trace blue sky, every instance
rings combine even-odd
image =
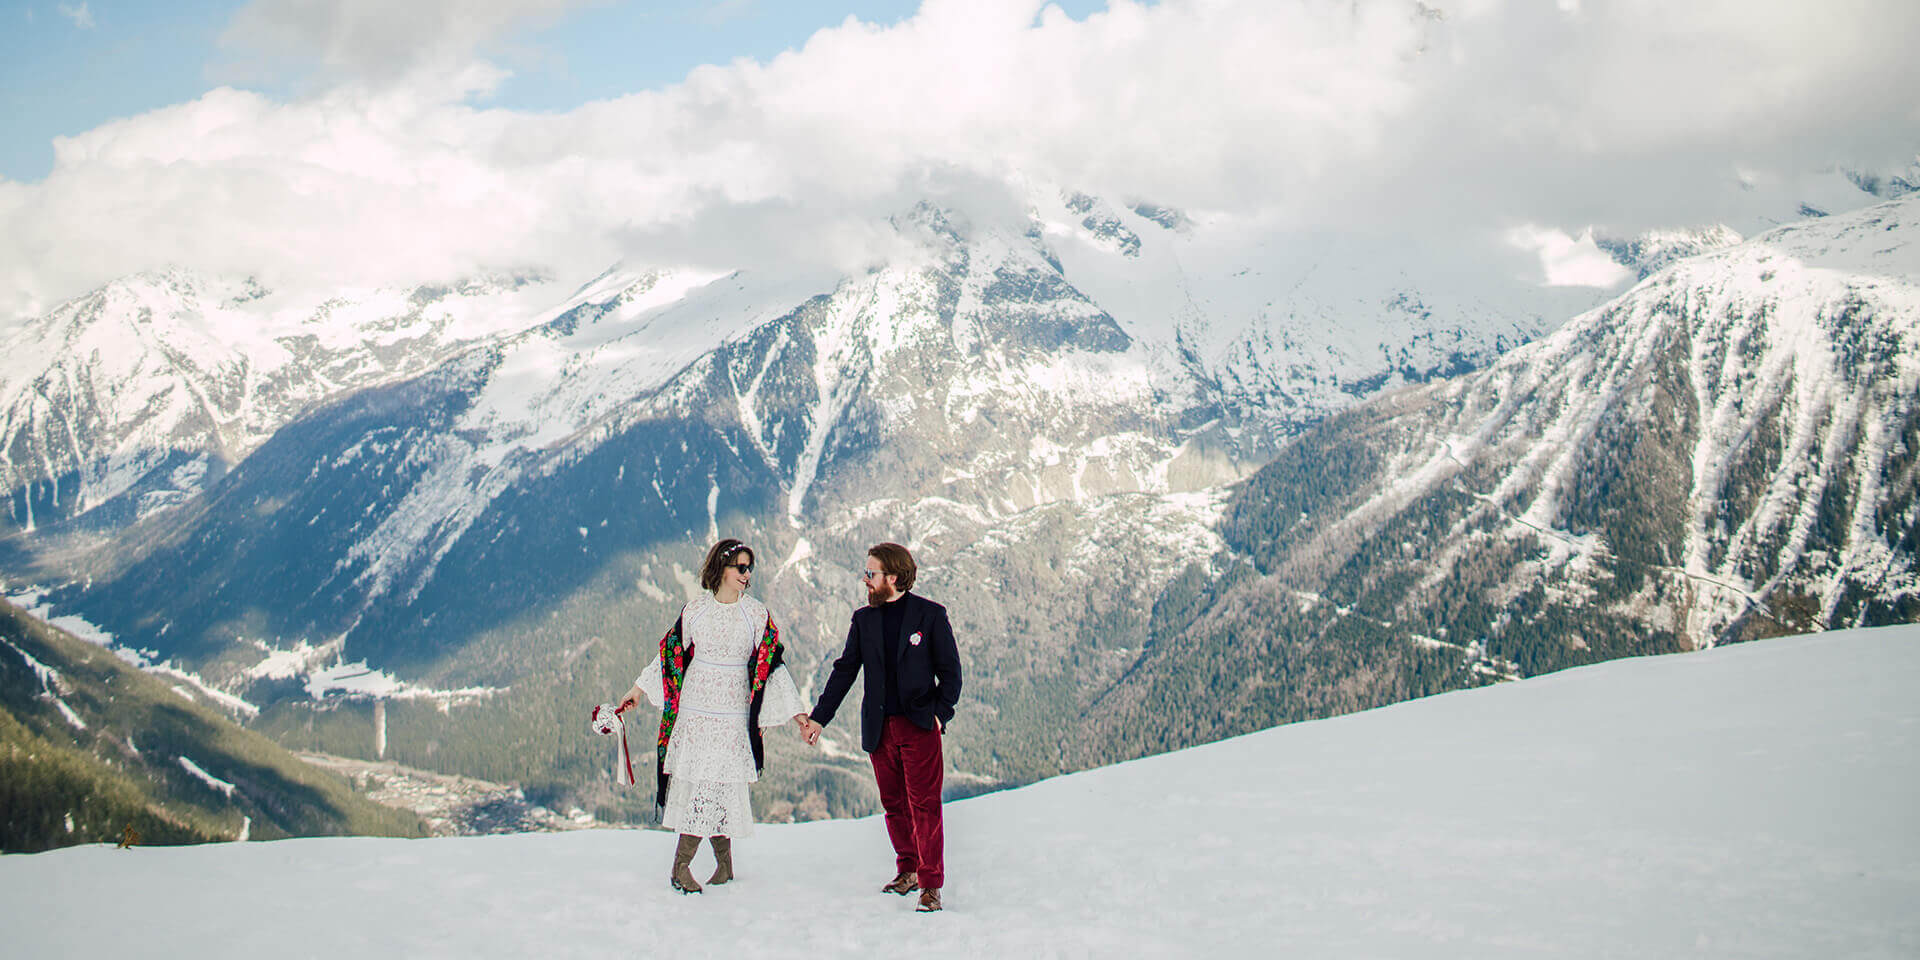
[[[44,179],[53,161],[52,137],[82,133],[104,122],[195,98],[215,86],[232,85],[279,95],[291,94],[303,78],[292,72],[263,76],[243,66],[218,42],[242,0],[176,0],[168,2],[79,1],[7,3],[0,20],[0,175],[19,182]],[[763,61],[802,44],[815,32],[854,16],[868,23],[891,24],[914,14],[920,0],[694,0],[690,2],[612,3],[588,6],[507,38],[489,53],[514,74],[485,104],[537,111],[564,110],[592,100],[671,85],[697,66],[745,57]],[[1105,7],[1104,0],[1057,0],[1055,4],[1077,19]]]

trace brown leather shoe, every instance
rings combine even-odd
[[[916,872],[910,871],[900,873],[891,881],[881,888],[882,893],[891,893],[904,896],[919,888]]]
[[[918,912],[936,912],[942,910],[940,888],[926,888],[921,891],[918,905],[915,910]]]

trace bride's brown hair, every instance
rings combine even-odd
[[[703,564],[700,582],[703,589],[713,593],[721,585],[724,568],[731,563],[738,554],[745,553],[750,557],[749,562],[756,562],[757,558],[752,549],[739,539],[727,538],[716,542],[709,551]]]

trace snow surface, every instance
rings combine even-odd
[[[1667,657],[1626,660],[1261,733],[948,804],[948,910],[928,917],[876,889],[891,873],[891,856],[878,819],[769,826],[736,847],[737,882],[694,898],[675,895],[665,883],[674,837],[655,831],[598,831],[424,840],[330,838],[117,851],[105,844],[0,858],[0,919],[13,955],[185,957],[286,955],[419,957],[651,955],[724,958],[911,955],[930,957],[1258,956],[1347,957],[1915,957],[1920,947],[1920,686],[1920,625],[1777,639]],[[99,922],[100,904],[138,904],[138,927]]]

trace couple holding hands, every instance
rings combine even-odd
[[[685,894],[703,890],[689,869],[702,837],[710,839],[717,865],[709,886],[732,880],[731,840],[751,834],[753,819],[748,789],[765,761],[761,729],[793,721],[809,744],[815,744],[863,668],[862,745],[870,757],[896,859],[896,876],[880,889],[903,896],[918,890],[920,912],[940,911],[944,871],[941,793],[943,778],[942,737],[961,690],[961,665],[945,607],[910,592],[916,576],[915,562],[905,546],[879,543],[868,550],[864,575],[869,604],[853,613],[847,640],[817,703],[809,712],[783,662],[785,649],[766,606],[747,594],[757,557],[748,545],[730,537],[711,547],[700,572],[705,594],[687,603],[653,659],[619,703],[622,714],[644,697],[662,712],[656,750],[657,794],[663,826],[680,832],[670,882]]]

